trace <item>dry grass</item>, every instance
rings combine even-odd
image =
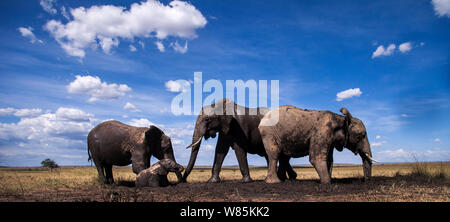
[[[334,166],[333,171],[333,184],[321,187],[317,182],[319,178],[314,168],[304,166],[294,168],[298,175],[297,181],[273,185],[266,184],[262,181],[266,177],[267,167],[251,167],[251,177],[258,182],[247,184],[240,184],[241,174],[238,167],[223,167],[220,177],[225,183],[217,184],[205,184],[211,174],[211,168],[195,168],[188,179],[189,184],[183,184],[166,188],[160,188],[156,191],[141,190],[134,187],[135,176],[130,167],[114,167],[113,171],[116,182],[116,186],[107,186],[98,182],[96,167],[64,167],[51,171],[40,167],[22,168],[0,168],[0,201],[243,201],[247,189],[249,198],[245,200],[262,201],[404,201],[450,201],[450,162],[426,163],[419,163],[391,164],[378,164],[373,166],[372,172],[373,180],[368,183],[361,182],[363,168],[359,165]],[[239,195],[235,195],[237,188],[230,190],[230,196],[224,198],[221,189],[226,191],[231,186],[239,187]],[[169,173],[169,181],[173,182],[177,180],[175,174]],[[258,192],[250,195],[253,186]],[[198,190],[206,192],[197,195]],[[272,196],[273,192],[279,195]],[[219,193],[214,196],[215,191]]]

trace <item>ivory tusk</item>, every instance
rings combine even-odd
[[[370,156],[369,154],[365,153],[368,158],[372,161],[375,162],[380,162],[378,161],[377,161]]]
[[[195,146],[199,143],[201,142],[202,138],[201,136],[196,142],[192,144],[185,148],[188,149]]]

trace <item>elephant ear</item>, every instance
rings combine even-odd
[[[226,135],[228,134],[231,127],[232,121],[234,117],[230,115],[223,115],[221,119],[222,132]]]
[[[145,133],[145,137],[146,143],[150,146],[154,145],[158,145],[160,144],[157,144],[161,142],[161,138],[164,133],[160,129],[153,125],[151,125],[147,131]]]
[[[352,116],[349,111],[345,108],[341,108],[340,111],[341,113],[345,115],[346,124],[348,127],[351,123],[353,117]]]
[[[345,134],[345,138],[344,147],[348,146],[347,145],[350,134],[350,127],[352,119],[353,118],[349,111],[345,108],[341,108],[340,111],[345,117],[344,130]]]

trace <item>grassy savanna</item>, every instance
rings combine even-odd
[[[307,166],[299,166],[295,168],[298,176],[296,181],[288,181],[278,184],[267,184],[263,182],[268,169],[264,167],[251,167],[251,175],[255,182],[249,183],[240,183],[241,175],[238,167],[223,167],[221,177],[224,182],[217,184],[206,183],[211,174],[211,169],[207,167],[198,167],[194,169],[188,179],[189,183],[161,188],[134,188],[135,175],[129,167],[114,167],[115,185],[103,185],[97,181],[97,172],[95,167],[62,167],[53,171],[40,167],[0,168],[0,201],[7,201],[450,201],[450,162],[436,162],[434,163],[376,164],[372,171],[373,178],[369,181],[362,182],[362,167],[358,165],[336,165],[333,169],[333,182],[329,185],[322,185],[318,183],[318,176],[314,168]],[[172,173],[168,175],[170,181],[175,182],[177,177]]]

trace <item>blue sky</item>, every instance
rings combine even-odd
[[[171,136],[178,163],[187,164],[190,152],[184,148],[190,142],[196,116],[174,116],[170,110],[171,100],[180,93],[168,83],[180,79],[192,81],[196,72],[202,72],[203,82],[212,79],[220,80],[224,85],[226,80],[280,80],[280,105],[289,104],[303,108],[327,110],[338,113],[341,107],[347,107],[353,115],[365,122],[374,158],[382,162],[427,161],[450,161],[450,68],[449,64],[450,40],[450,0],[382,1],[188,1],[88,1],[38,0],[33,1],[0,1],[0,40],[0,165],[15,166],[34,166],[47,157],[54,159],[61,165],[87,165],[86,136],[90,129],[104,120],[113,119],[136,125],[156,124]],[[203,144],[197,161],[198,165],[212,165],[216,140],[211,139]],[[360,159],[347,150],[335,153],[335,163],[360,163]],[[249,154],[249,165],[265,165],[264,158]],[[235,154],[231,151],[225,160],[225,165],[237,165]],[[290,161],[295,164],[309,163],[307,157]]]

